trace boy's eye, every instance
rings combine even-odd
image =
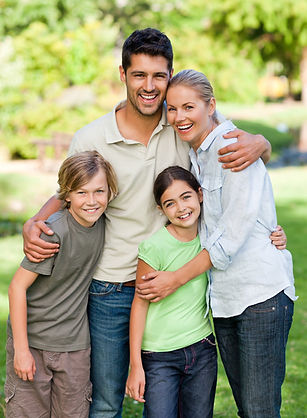
[[[77,194],[82,195],[86,193],[83,191],[77,191]]]
[[[103,189],[99,189],[98,191],[97,189],[97,193],[104,193],[104,190]]]

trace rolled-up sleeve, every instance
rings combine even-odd
[[[220,202],[216,202],[221,206],[221,215],[214,229],[210,228],[206,236],[202,233],[202,245],[209,253],[213,266],[219,270],[226,270],[240,249],[248,239],[257,221],[261,202],[262,190],[264,186],[266,171],[262,161],[260,159],[244,170],[236,173],[229,170],[223,170],[223,180],[219,196]],[[206,220],[207,217],[211,218],[209,206],[207,213],[204,213],[205,223],[210,225],[210,219]],[[204,200],[206,191],[204,189]]]

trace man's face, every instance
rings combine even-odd
[[[128,105],[130,104],[139,113],[144,116],[153,116],[160,112],[164,101],[169,80],[171,75],[168,69],[168,63],[165,57],[159,56],[152,56],[145,54],[133,54],[131,57],[131,64],[126,73],[124,71],[121,65],[120,68],[120,76],[122,81],[126,84]]]

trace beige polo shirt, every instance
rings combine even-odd
[[[124,139],[117,128],[115,113],[124,103],[123,101],[110,112],[77,131],[70,146],[69,155],[88,150],[96,150],[111,163],[117,175],[119,190],[118,196],[110,202],[106,211],[105,242],[94,278],[101,281],[118,282],[123,282],[135,279],[138,248],[139,243],[154,233],[165,223],[165,219],[157,210],[153,195],[153,184],[156,177],[164,168],[173,165],[178,165],[188,168],[190,164],[188,153],[189,147],[178,138],[167,121],[165,110],[159,123],[153,133],[147,146],[132,139]]]

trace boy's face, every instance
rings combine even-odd
[[[83,226],[90,227],[94,224],[106,209],[108,202],[108,185],[106,175],[103,169],[99,169],[99,171],[85,184],[76,190],[70,192],[65,201],[70,202],[69,211],[76,221]]]
[[[172,74],[169,72],[167,59],[162,56],[152,56],[145,54],[133,54],[131,57],[131,64],[126,73],[124,71],[121,65],[120,68],[120,76],[122,81],[126,84],[127,94],[127,101],[139,113],[144,116],[153,116],[160,112],[164,101],[169,80]]]

